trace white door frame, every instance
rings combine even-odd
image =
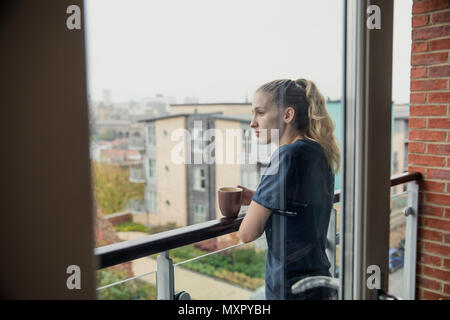
[[[344,117],[343,188],[341,224],[342,246],[340,278],[341,288],[339,293],[341,299],[373,299],[375,291],[367,289],[366,282],[368,277],[367,268],[372,265],[379,266],[381,273],[381,289],[387,292],[388,276],[389,224],[390,208],[389,204],[390,192],[390,156],[392,66],[393,0],[344,0],[344,78],[343,99]],[[366,10],[372,5],[380,7],[381,29],[369,29],[366,24],[367,18],[373,15]]]

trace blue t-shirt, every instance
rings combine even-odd
[[[325,251],[328,226],[334,198],[334,175],[331,171],[324,153],[319,143],[305,139],[298,140],[293,143],[280,146],[274,153],[252,200],[269,209],[276,209],[297,212],[297,216],[285,216],[272,213],[266,223],[265,230],[268,248],[266,264],[266,299],[297,299],[291,293],[291,286],[299,280],[307,276],[316,275],[329,275],[330,263]]]

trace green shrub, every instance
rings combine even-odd
[[[136,279],[138,280],[133,280],[104,289],[97,291],[97,298],[100,300],[156,300],[156,287],[142,280]],[[97,287],[101,287],[112,283],[126,279],[126,274],[122,272],[117,272],[109,270],[99,270],[97,273]]]
[[[185,268],[210,276],[225,280],[244,287],[254,290],[261,286],[264,281],[265,267],[265,257],[266,253],[263,251],[258,252],[250,248],[242,249],[231,249],[227,251],[214,254],[181,265]],[[197,257],[207,253],[207,252],[194,247],[192,244],[184,247],[177,248],[170,251],[170,255],[174,263],[176,263]]]
[[[147,232],[150,234],[154,234],[166,231],[172,230],[178,228],[178,226],[174,223],[169,223],[165,225],[163,225],[149,226]]]
[[[123,223],[115,226],[115,230],[119,232],[127,232],[131,231],[140,232],[148,232],[149,228],[142,224],[129,221],[127,221]]]

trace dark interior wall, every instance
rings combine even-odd
[[[2,152],[0,168],[2,185],[0,248],[1,255],[0,274],[0,294],[2,298],[57,299],[95,299],[95,281],[93,249],[94,244],[91,187],[90,178],[89,145],[84,28],[80,30],[69,30],[66,26],[67,6],[78,5],[83,13],[83,0],[61,1],[31,1],[2,1],[0,8],[0,71],[1,109],[0,125]],[[68,265],[79,265],[81,272],[81,289],[69,290],[65,283],[69,276],[66,272]]]

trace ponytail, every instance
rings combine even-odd
[[[302,82],[305,84],[306,98],[309,102],[308,115],[309,121],[309,125],[305,133],[304,132],[306,138],[317,142],[321,145],[323,149],[331,169],[333,173],[338,173],[340,166],[340,151],[337,145],[334,133],[335,125],[328,113],[326,107],[325,99],[312,81],[304,79],[297,79],[296,83]]]

